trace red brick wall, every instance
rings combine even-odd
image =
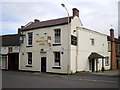
[[[116,50],[116,45],[114,35],[114,30],[112,29],[110,29],[110,33],[111,43],[111,69],[113,70],[117,69],[117,63]]]

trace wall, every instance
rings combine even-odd
[[[20,63],[19,69],[22,70],[39,71],[41,71],[41,57],[46,56],[47,58],[47,71],[45,72],[53,72],[58,73],[56,72],[62,73],[66,73],[67,71],[67,63],[69,59],[68,58],[70,57],[69,54],[68,41],[69,43],[68,39],[69,35],[68,34],[68,26],[66,25],[60,25],[62,26],[57,26],[45,28],[36,29],[24,32],[22,33],[25,34],[24,43],[20,45],[20,54],[19,54],[20,56],[19,61],[20,59],[19,63]],[[43,36],[45,41],[47,38],[47,36],[51,36],[51,44],[54,44],[54,29],[58,29],[59,27],[61,30],[61,45],[59,46],[49,46],[47,42],[43,43],[46,45],[40,45],[39,46],[40,42],[36,42],[36,40],[41,40],[41,36],[42,38]],[[61,54],[61,69],[55,69],[51,68],[54,66],[54,53],[52,52],[57,51],[63,52],[65,53]],[[27,45],[27,33],[29,32],[33,32],[33,46],[31,47],[26,47]],[[33,60],[32,67],[26,67],[27,63],[27,52],[32,52],[33,54]],[[43,50],[47,53],[46,54],[40,53],[41,48],[42,49],[45,49]],[[43,33],[47,33],[46,35]]]
[[[71,61],[71,73],[75,73],[77,70],[77,62],[78,64],[77,59],[78,56],[77,51],[77,46],[73,45],[72,46],[70,42],[71,52],[71,57],[70,55]],[[78,27],[82,26],[82,24],[79,17],[75,16],[71,21],[71,35],[78,37],[77,36],[77,32],[76,27]]]
[[[10,48],[8,47],[12,47],[12,52],[10,53],[19,53],[19,46],[3,46],[5,47],[1,47],[1,54],[8,54],[9,53],[8,49]]]
[[[78,46],[78,58],[77,71],[89,71],[89,58],[88,60],[89,55],[93,52],[95,52],[99,54],[104,56],[104,57],[108,56],[110,61],[110,52],[108,52],[108,47],[107,36],[103,34],[98,33],[94,31],[89,30],[80,28],[80,27],[77,28],[78,32],[78,39],[79,37]],[[98,69],[101,70],[102,64],[102,60],[99,59]],[[94,47],[92,44],[91,46],[91,42],[90,38],[94,38],[95,43]],[[109,66],[105,66],[105,69],[110,69],[110,64]]]

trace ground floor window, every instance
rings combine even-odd
[[[54,66],[60,66],[60,52],[54,52]]]
[[[0,69],[7,69],[7,56],[0,56]]]
[[[28,52],[28,65],[32,65],[32,52]]]
[[[109,57],[105,57],[105,66],[109,66]]]

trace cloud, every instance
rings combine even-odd
[[[6,31],[6,32],[2,34],[7,34],[7,33],[7,29],[10,34],[10,30],[12,32],[18,32],[15,30],[21,26],[22,26],[35,19],[40,19],[40,21],[44,21],[46,20],[59,18],[67,16],[67,14],[65,10],[61,5],[61,3],[64,3],[66,6],[70,14],[70,17],[72,14],[72,8],[78,8],[80,13],[80,18],[84,26],[94,30],[98,31],[102,33],[109,34],[108,28],[112,25],[115,30],[115,34],[117,38],[118,31],[117,33],[118,27],[117,23],[118,21],[118,9],[117,2],[120,0],[73,0],[75,1],[67,0],[43,0],[9,0],[3,0],[2,3],[2,21],[4,25],[3,26],[3,30]]]

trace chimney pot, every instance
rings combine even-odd
[[[35,19],[34,22],[41,22],[37,19]]]
[[[74,17],[77,16],[79,17],[79,10],[77,8],[73,8],[73,15]]]
[[[21,26],[22,29],[24,26]]]

